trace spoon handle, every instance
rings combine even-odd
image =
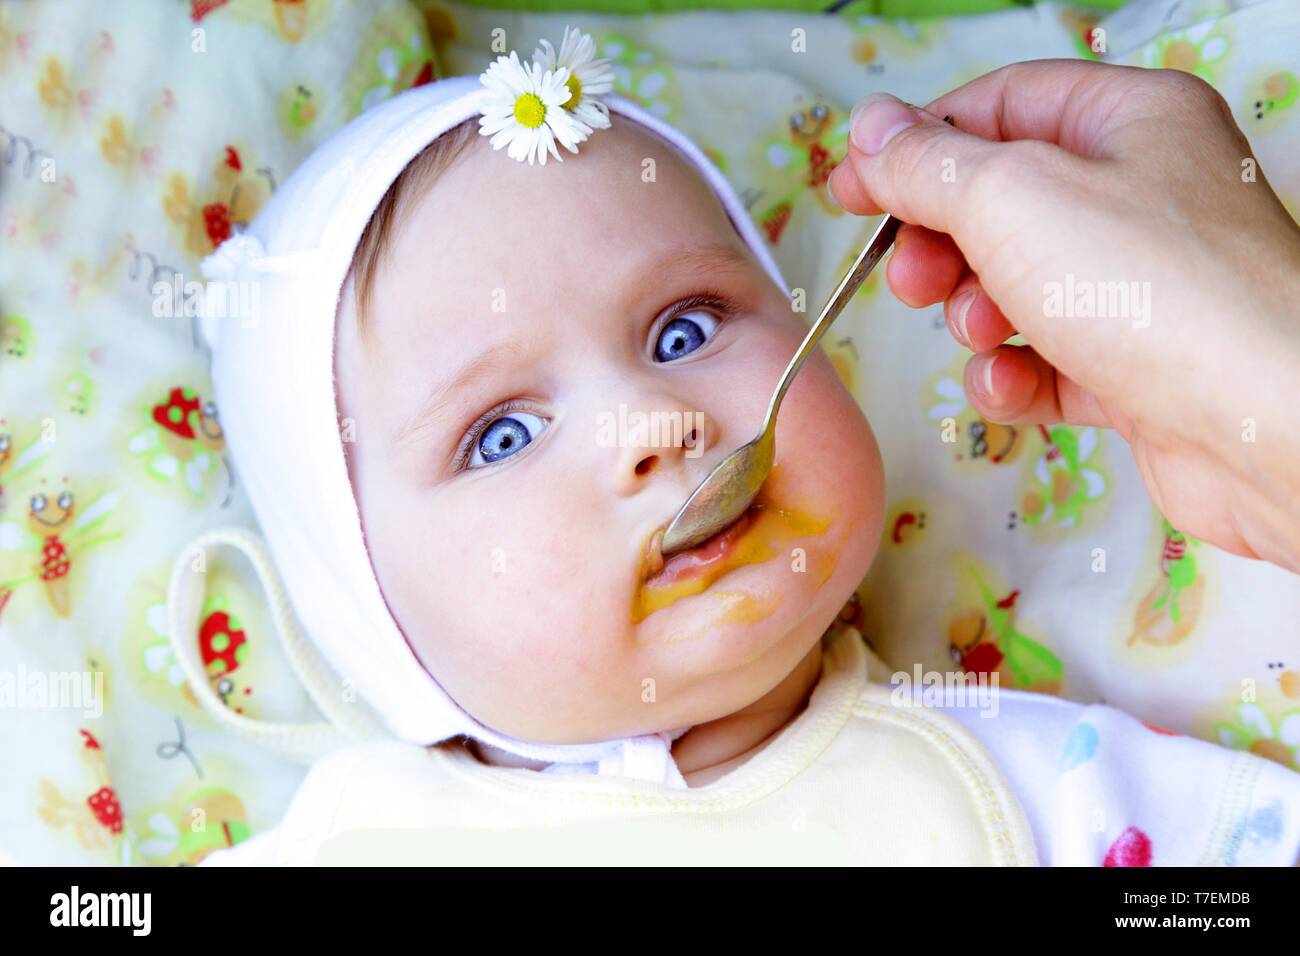
[[[843,278],[788,366],[776,391],[773,396],[764,421],[764,431],[769,427],[792,380],[807,357],[892,244],[901,222],[891,215],[887,215],[861,253],[851,269]]]

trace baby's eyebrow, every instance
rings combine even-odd
[[[425,402],[398,431],[393,439],[395,444],[404,443],[441,417],[453,395],[482,379],[521,359],[525,350],[518,342],[509,341],[481,353],[465,365],[454,375],[435,381]]]
[[[507,341],[481,353],[454,374],[434,383],[425,402],[395,434],[394,444],[406,443],[441,417],[454,394],[511,365],[520,362],[527,350],[516,341]],[[662,286],[662,277],[674,273],[689,273],[699,281],[716,280],[718,273],[744,274],[755,268],[756,263],[747,253],[734,246],[721,243],[711,243],[690,247],[673,249],[658,260],[639,267],[636,273],[641,279],[632,285],[644,285],[646,277],[652,278],[650,284],[656,288]]]
[[[719,244],[711,244],[676,250],[659,267],[665,272],[675,267],[686,267],[705,278],[717,270],[743,272],[754,268],[756,264],[750,255],[731,245]]]

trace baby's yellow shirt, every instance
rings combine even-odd
[[[858,630],[843,626],[823,637],[823,672],[806,708],[749,761],[708,785],[684,791],[625,777],[550,773],[486,765],[458,745],[425,748],[393,741],[342,747],[319,760],[304,779],[279,827],[267,835],[269,862],[288,865],[550,863],[593,864],[698,864],[1037,865],[1037,856],[1027,815],[983,744],[957,720],[934,708],[893,704],[886,666],[871,652]]]

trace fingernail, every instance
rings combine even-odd
[[[833,188],[834,172],[833,168],[831,173],[828,177],[826,184],[826,191],[832,203],[836,206],[842,209],[843,207],[836,196]]]
[[[898,133],[918,122],[917,114],[906,104],[888,93],[878,92],[869,95],[858,102],[853,108],[850,115],[850,136],[855,146],[866,155],[875,155]]]
[[[994,397],[993,374],[993,369],[999,358],[997,354],[990,356],[985,365],[982,378],[983,389],[985,397],[990,399]]]
[[[963,344],[967,347],[973,349],[966,327],[967,314],[976,296],[976,290],[970,290],[957,297],[950,308],[953,324]]]

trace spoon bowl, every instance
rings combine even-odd
[[[736,522],[754,500],[771,470],[774,458],[774,434],[777,411],[789,385],[811,351],[892,244],[901,222],[892,216],[886,216],[834,292],[785,371],[772,398],[758,436],[726,457],[697,487],[667,527],[661,545],[662,557],[694,548]]]
[[[661,547],[663,556],[689,549],[726,529],[740,517],[753,501],[770,471],[774,455],[774,431],[765,430],[754,439],[726,457],[694,491],[665,532]]]

